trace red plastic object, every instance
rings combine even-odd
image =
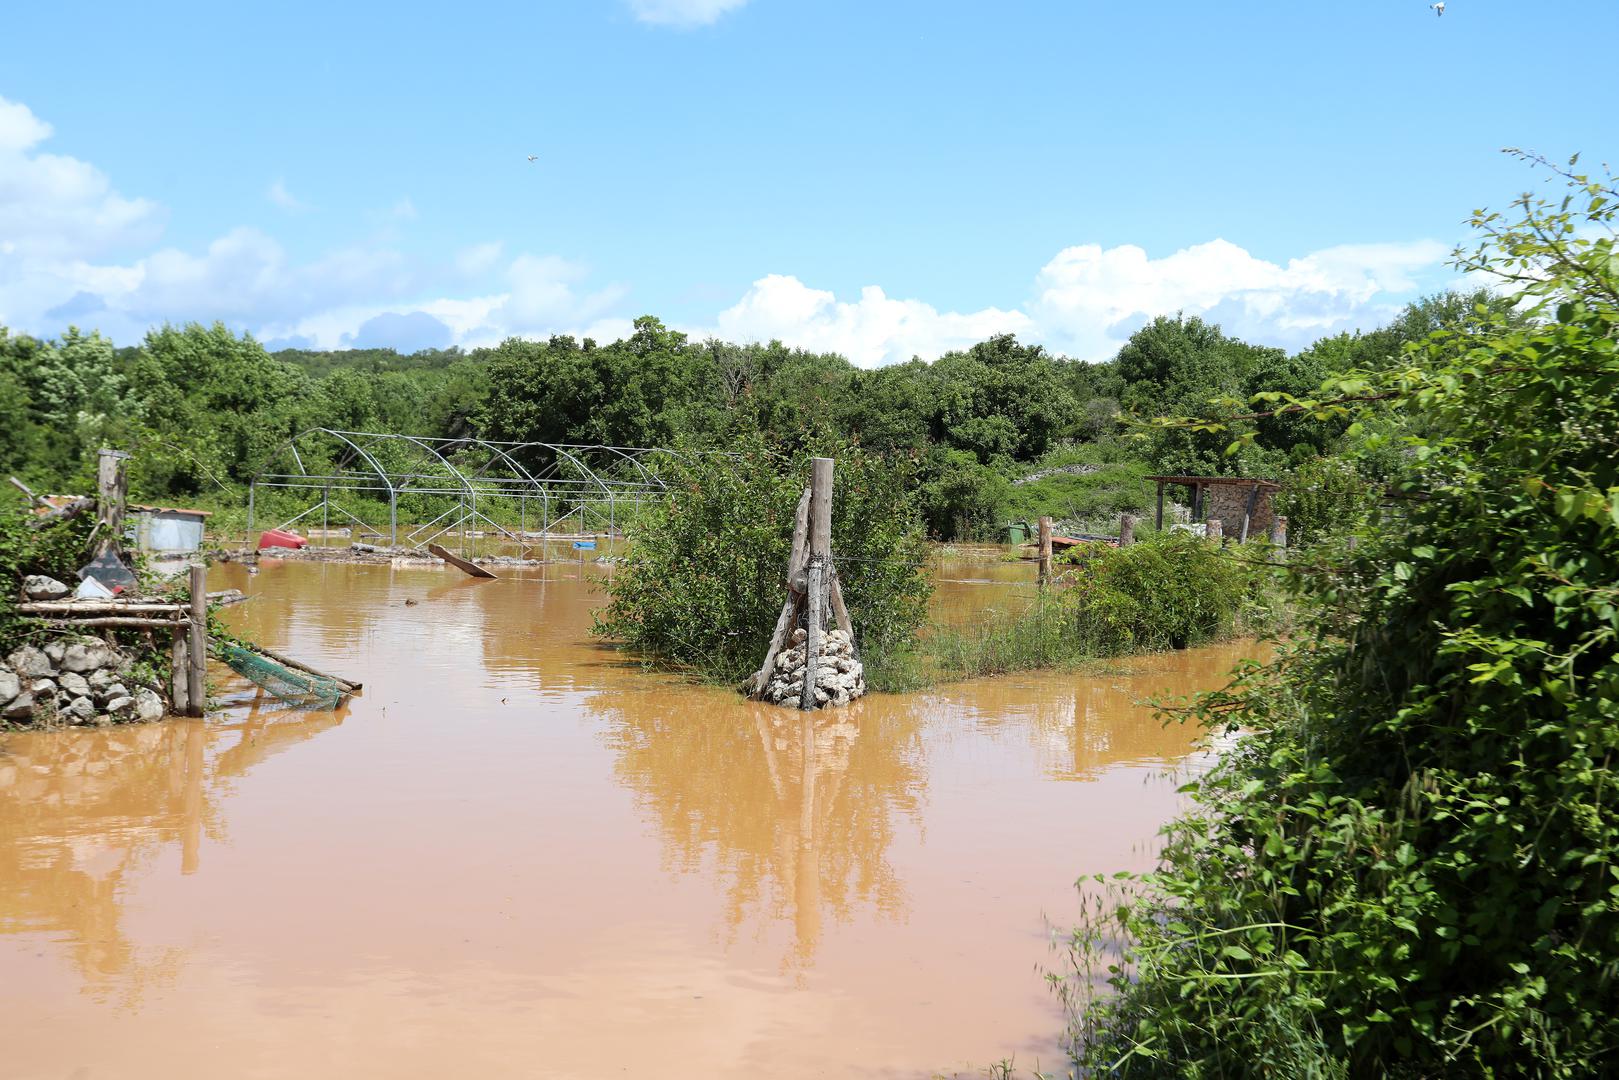
[[[308,545],[308,540],[292,532],[277,529],[273,529],[262,532],[257,545],[259,550],[278,547],[300,549]]]

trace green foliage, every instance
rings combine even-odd
[[[1056,448],[1031,465],[1020,470],[1024,475],[1009,490],[1002,519],[1035,521],[1042,516],[1051,516],[1055,521],[1075,523],[1109,536],[1116,533],[1120,513],[1143,513],[1152,503],[1155,488],[1145,478],[1151,469],[1118,440],[1103,441]]]
[[[668,476],[669,498],[628,529],[629,552],[608,583],[609,600],[596,616],[596,632],[631,647],[650,660],[684,667],[716,681],[739,682],[759,666],[785,597],[785,576],[796,504],[807,481],[807,460],[776,454],[755,438],[729,454],[691,455]],[[907,474],[895,464],[845,448],[837,451],[832,518],[833,550],[860,649],[883,651],[904,648],[922,622],[931,586],[923,568],[922,531],[907,490]]]
[[[1363,477],[1354,459],[1339,457],[1318,457],[1302,463],[1288,475],[1274,502],[1276,512],[1288,518],[1289,545],[1299,547],[1315,544],[1331,537],[1353,534],[1376,511],[1377,493],[1375,487]]]
[[[32,517],[20,496],[13,490],[0,493],[0,657],[13,649],[30,622],[14,612],[22,577],[33,574],[45,574],[69,583],[77,580],[76,569],[86,561],[89,535],[94,519],[92,514],[82,514],[62,522],[39,529],[31,528]]]
[[[1480,308],[1472,325],[1443,325],[1392,365],[1345,374],[1297,410],[1359,420],[1393,409],[1404,450],[1394,484],[1405,515],[1353,552],[1327,547],[1295,577],[1307,631],[1271,665],[1247,669],[1227,691],[1203,699],[1194,711],[1211,729],[1248,732],[1214,770],[1191,785],[1196,809],[1167,830],[1161,869],[1130,887],[1077,934],[1076,951],[1094,959],[1122,933],[1130,949],[1110,966],[1114,997],[1081,1005],[1075,1049],[1082,1072],[1132,1075],[1583,1076],[1611,1074],[1619,1041],[1619,816],[1611,769],[1619,748],[1619,271],[1613,226],[1619,191],[1568,171],[1569,199],[1550,206],[1525,195],[1516,218],[1477,214],[1484,242],[1458,259],[1463,270],[1497,273],[1522,290],[1519,316]],[[1084,999],[1084,974],[1069,990]]]

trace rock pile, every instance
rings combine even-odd
[[[843,630],[835,629],[822,635],[813,691],[816,705],[844,705],[866,693],[862,664],[855,658],[852,643]],[[804,684],[807,633],[802,627],[793,632],[790,646],[776,656],[774,676],[762,695],[764,700],[780,705],[796,708],[800,707]]]
[[[163,699],[149,687],[125,685],[132,665],[128,657],[112,646],[92,636],[70,641],[54,641],[41,648],[28,644],[15,649],[0,665],[0,720],[23,724],[58,720],[78,726],[159,719],[167,712]]]

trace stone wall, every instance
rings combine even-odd
[[[96,725],[160,719],[168,710],[163,698],[151,688],[131,683],[132,657],[97,637],[63,638],[38,646],[29,643],[13,650],[0,665],[0,720],[11,726],[26,726],[59,724]]]
[[[866,692],[862,663],[854,655],[852,644],[841,629],[823,632],[813,691],[816,705],[843,706]],[[794,708],[800,707],[804,686],[804,672],[806,661],[806,629],[798,628],[793,633],[790,646],[777,654],[774,673],[762,696],[766,701]]]
[[[1219,519],[1222,523],[1223,536],[1234,543],[1241,535],[1243,516],[1252,491],[1252,485],[1240,484],[1210,484],[1205,487],[1202,510],[1205,521],[1211,518]],[[1275,517],[1272,501],[1276,489],[1261,486],[1250,521],[1248,539],[1266,538]]]

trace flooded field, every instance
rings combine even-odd
[[[1061,1017],[1038,969],[1059,962],[1048,936],[1073,916],[1077,875],[1149,865],[1153,832],[1176,806],[1169,770],[1193,751],[1192,732],[1162,728],[1136,700],[1215,686],[1243,648],[1221,648],[1128,662],[1099,675],[1055,674],[988,680],[906,697],[875,696],[815,720],[639,670],[587,633],[603,567],[562,563],[478,584],[450,570],[266,562],[260,574],[222,565],[209,586],[243,588],[255,599],[229,610],[240,633],[366,684],[339,712],[276,711],[218,667],[233,707],[208,721],[0,736],[0,1074],[25,1077],[767,1077],[971,1075],[1001,1057],[1058,1068]],[[1028,602],[1030,564],[943,565],[939,618]]]

